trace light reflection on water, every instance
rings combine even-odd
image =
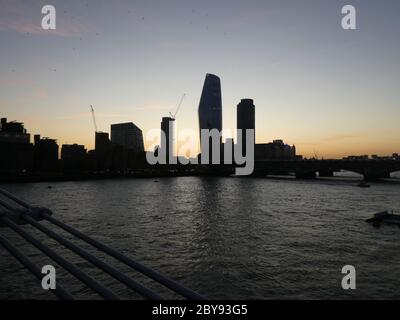
[[[400,228],[387,226],[376,229],[363,221],[374,213],[386,209],[392,209],[400,213],[400,180],[373,183],[370,189],[356,188],[357,180],[349,178],[311,181],[290,179],[181,177],[176,178],[144,179],[52,183],[53,189],[47,189],[48,183],[0,185],[32,203],[52,208],[57,218],[100,240],[210,298],[227,299],[321,298],[400,298],[400,257],[399,252]],[[40,289],[33,279],[4,249],[0,247],[0,299],[38,298],[45,299],[53,297]],[[88,263],[51,241],[41,237],[57,251],[126,298],[138,298],[122,285],[118,285],[108,276],[96,270]],[[72,277],[57,269],[59,283],[82,298],[96,298],[89,289],[85,289]],[[350,292],[341,290],[341,268],[347,264],[355,265],[357,272],[357,291]],[[9,231],[2,229],[4,233],[41,265],[53,263]],[[130,271],[131,275],[163,293],[167,297],[175,296]],[[125,266],[117,264],[123,270],[129,270]],[[78,242],[82,247],[89,248],[86,244]],[[104,255],[94,250],[100,258]]]

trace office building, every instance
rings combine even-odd
[[[105,132],[96,132],[95,135],[95,149],[96,153],[103,153],[110,149],[110,145],[109,134]]]
[[[138,153],[144,152],[144,148],[143,135],[141,130],[136,125],[131,122],[128,123],[114,124],[111,125],[111,142],[120,146]]]
[[[83,145],[73,144],[72,145],[64,144],[61,149],[61,156],[62,166],[63,172],[70,173],[77,173],[83,171],[85,168],[85,163],[87,151]]]
[[[251,99],[242,99],[240,103],[237,106],[237,129],[241,131],[241,140],[238,139],[238,143],[241,143],[242,151],[242,155],[247,155],[246,134],[246,130],[253,130],[252,139],[253,137],[253,143],[255,143],[255,110],[254,101]]]
[[[174,119],[170,117],[163,117],[162,120],[161,125],[161,129],[164,134],[164,139],[162,136],[161,143],[161,147],[160,147],[162,152],[165,152],[166,158],[166,162],[169,163],[173,163],[173,159],[176,155],[175,144],[175,119]]]
[[[281,140],[274,140],[272,143],[255,144],[255,161],[270,160],[296,160],[296,147],[286,144]]]
[[[35,170],[41,172],[51,172],[58,171],[59,167],[58,162],[58,157],[59,147],[55,139],[45,138],[41,138],[40,135],[34,135],[34,162]]]
[[[25,128],[23,123],[14,121],[8,122],[7,123],[7,118],[1,118],[0,123],[0,141],[4,142],[13,143],[30,143],[30,134],[28,134]]]
[[[203,149],[204,142],[201,137],[201,130],[204,129],[208,130],[217,129],[221,134],[222,130],[222,110],[221,87],[220,78],[215,75],[211,74],[207,74],[204,83],[200,101],[198,111],[199,118],[200,138],[200,144]],[[209,139],[209,158],[211,164],[212,154],[212,141],[213,140]],[[219,147],[221,147],[221,138],[219,141]]]
[[[6,118],[2,118],[0,121],[0,173],[14,173],[31,171],[33,168],[33,146],[30,142],[30,134],[27,133],[23,123],[14,121],[8,123]]]

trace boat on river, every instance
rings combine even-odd
[[[396,225],[400,227],[400,215],[396,214],[393,213],[393,211],[389,212],[390,211],[383,211],[375,214],[373,218],[367,219],[366,222],[371,223],[376,227],[380,227],[381,224],[389,224]]]

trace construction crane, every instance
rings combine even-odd
[[[186,95],[186,93],[184,93],[182,97],[183,98],[181,98],[175,113],[173,115],[171,112],[169,113],[171,117],[171,118],[175,120],[176,116],[179,111],[183,101]]]
[[[96,134],[98,132],[97,125],[95,117],[95,114],[94,109],[92,105],[90,105],[92,117],[94,125],[95,130]]]

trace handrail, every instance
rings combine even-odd
[[[1,188],[0,189],[0,194],[2,194],[15,202],[20,205],[26,208],[33,208],[29,204],[20,199],[16,197],[12,194],[5,190]]]
[[[19,261],[40,281],[42,280],[42,275],[41,271],[37,265],[36,265],[27,257],[12,244],[7,238],[0,234],[0,244],[12,255]],[[55,289],[50,291],[55,294],[59,299],[64,300],[74,300],[73,296],[64,289],[61,285],[57,285]]]
[[[9,227],[26,240],[55,261],[64,268],[89,287],[106,299],[119,299],[116,295],[93,279],[77,267],[70,263],[22,229],[18,224],[29,224],[99,268],[127,286],[147,299],[162,300],[161,296],[152,290],[147,288],[123,273],[113,266],[101,260],[58,234],[37,221],[45,220],[71,234],[137,271],[188,299],[195,300],[205,300],[206,298],[195,292],[184,287],[175,281],[137,262],[102,243],[92,238],[64,223],[54,218],[51,211],[45,208],[34,207],[5,190],[0,188],[0,193],[23,208],[13,208],[11,205],[0,199],[0,206],[4,207],[6,211],[0,211],[0,222]],[[42,277],[37,273],[39,268],[35,268],[26,260],[24,255],[15,248],[10,247],[6,240],[0,239],[0,243],[20,261],[25,266],[38,277]],[[60,293],[60,298],[64,294]]]
[[[0,217],[0,221],[8,226],[28,242],[44,253],[49,257],[56,262],[89,287],[104,298],[110,300],[118,300],[119,298],[110,290],[99,283],[77,267],[56,253],[51,249],[33,237],[12,221],[8,218],[3,216],[4,217]]]
[[[115,278],[143,296],[149,299],[158,300],[162,300],[161,296],[145,287],[124,274],[120,271],[107,263],[102,261],[66,239],[60,236],[51,230],[45,227],[30,217],[26,214],[22,214],[22,218],[28,222],[33,226],[69,249],[109,274]]]
[[[90,237],[75,229],[59,221],[53,217],[47,214],[42,214],[43,218],[56,225],[80,239],[92,245],[98,249],[108,254],[114,258],[127,265],[133,269],[149,277],[172,290],[180,294],[186,298],[192,300],[206,300],[206,298],[195,292],[184,287],[175,281],[137,262],[122,254]]]

